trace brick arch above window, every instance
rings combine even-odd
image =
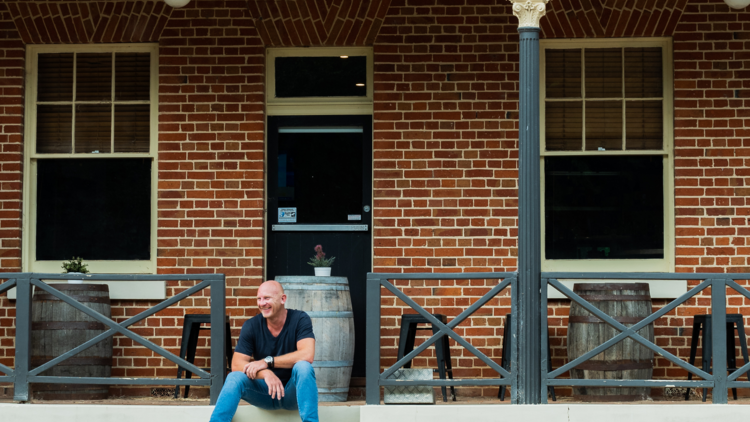
[[[300,0],[295,2],[279,1],[249,1],[248,5],[251,17],[265,45],[271,47],[347,46],[371,46],[380,30],[392,0],[372,0],[368,1],[330,0],[323,1],[309,0]]]
[[[174,9],[161,1],[89,1],[72,1],[58,2],[15,0],[6,0],[13,21],[25,44],[63,44],[126,43],[153,42],[158,40]]]

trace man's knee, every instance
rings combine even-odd
[[[298,377],[312,377],[314,380],[315,376],[314,369],[310,363],[306,361],[300,361],[295,364],[292,369],[294,375]]]
[[[239,371],[234,371],[236,372],[232,372],[226,377],[223,388],[240,388],[247,377],[243,372]]]

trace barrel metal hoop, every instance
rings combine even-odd
[[[569,323],[606,323],[597,317],[593,316],[569,316]],[[610,316],[616,321],[625,324],[635,324],[641,321],[647,317],[625,316]]]
[[[649,283],[574,283],[574,292],[580,291],[601,290],[649,290]]]
[[[288,285],[305,284],[344,284],[348,285],[348,277],[328,277],[306,276],[282,276],[276,277],[276,281],[277,281],[283,285],[286,290]]]
[[[50,321],[43,321],[39,322],[32,322],[32,330],[98,330],[103,331],[108,328],[105,324],[98,322],[72,322]]]
[[[319,291],[328,290],[349,291],[349,285],[286,285],[283,290],[321,290]]]
[[[353,312],[351,311],[304,311],[310,318],[353,318]]]
[[[580,295],[581,298],[588,301],[650,301],[651,299],[650,295]]]
[[[326,388],[318,387],[317,389],[319,393],[348,393],[349,390],[350,389],[346,387],[342,388]]]
[[[580,364],[575,368],[580,370],[601,371],[617,371],[628,370],[649,369],[653,369],[653,364],[651,361],[641,362],[637,362],[629,360],[619,360],[617,361],[588,361]]]
[[[322,368],[343,367],[348,367],[353,366],[353,361],[315,361],[311,364],[313,368]]]
[[[93,296],[71,295],[67,295],[71,298],[79,302],[99,303],[103,303],[110,304],[110,298],[107,296]],[[55,301],[62,302],[62,300],[50,294],[36,294],[32,297],[36,300],[43,301],[43,300],[50,301]]]

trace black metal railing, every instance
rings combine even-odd
[[[683,387],[712,389],[712,403],[725,405],[728,401],[727,388],[750,388],[750,381],[739,381],[739,377],[750,371],[750,361],[728,375],[726,327],[727,286],[750,300],[750,291],[739,285],[736,280],[750,280],[750,274],[656,273],[604,273],[544,272],[542,276],[541,334],[538,340],[519,345],[516,336],[511,336],[511,371],[506,371],[474,348],[452,329],[509,285],[516,286],[518,273],[384,274],[368,273],[367,284],[367,405],[380,404],[380,386],[428,385],[432,386],[469,385],[510,385],[515,392],[517,373],[517,356],[537,348],[541,353],[542,403],[546,403],[547,391],[549,386],[633,387]],[[627,327],[598,309],[562,284],[559,279],[640,280],[703,280],[700,284],[634,325]],[[709,287],[711,291],[713,370],[710,374],[690,364],[637,333],[642,329]],[[548,372],[546,363],[549,358],[547,343],[547,286],[551,286],[620,333],[581,356],[556,369]],[[626,338],[631,338],[676,365],[703,379],[701,380],[665,379],[656,380],[558,379],[559,376],[587,361]],[[492,378],[445,380],[394,380],[386,378],[444,335],[448,335],[469,350],[504,378]],[[387,280],[433,280],[437,279],[504,279],[497,286],[447,324],[444,325]],[[380,329],[381,285],[441,330],[381,374],[380,369]],[[515,288],[511,288],[512,332],[518,332],[518,301]]]
[[[87,274],[83,277],[88,281],[197,281],[196,285],[120,323],[116,322],[59,291],[44,281],[56,280],[81,279],[81,275],[28,273],[2,273],[2,278],[8,280],[0,285],[0,293],[16,287],[15,368],[0,364],[0,382],[14,382],[14,400],[24,402],[29,400],[29,383],[128,385],[185,385],[210,387],[210,404],[215,404],[224,382],[225,362],[225,278],[223,274],[163,275]],[[92,377],[40,376],[41,373],[91,347],[114,334],[121,334],[142,345],[159,355],[192,372],[199,378],[195,379]],[[210,288],[211,336],[211,369],[208,373],[132,331],[128,327],[206,288]],[[82,344],[34,369],[30,367],[31,315],[32,287],[43,290],[107,326],[108,330]]]
[[[727,388],[750,388],[750,382],[742,382],[737,379],[750,369],[749,361],[729,375],[727,365],[726,310],[727,286],[750,300],[750,292],[735,281],[750,279],[750,274],[715,274],[683,273],[679,274],[659,273],[578,273],[550,272],[542,274],[543,286],[550,285],[567,297],[607,324],[618,330],[619,334],[559,368],[550,372],[543,371],[543,387],[552,386],[631,387],[675,387],[712,388],[712,401],[716,404],[726,404],[728,400]],[[627,327],[601,311],[562,284],[558,279],[582,279],[597,280],[615,279],[620,280],[703,280],[700,284],[634,325]],[[713,367],[712,373],[708,373],[686,362],[638,334],[639,330],[647,326],[696,295],[710,287],[711,296]],[[561,375],[593,357],[626,338],[630,338],[653,351],[669,361],[703,379],[694,381],[673,379],[649,380],[600,380],[556,379]],[[542,287],[543,303],[542,331],[547,332],[547,289]],[[546,336],[542,336],[542,361],[548,360],[546,342]]]
[[[433,386],[489,385],[504,385],[512,387],[512,392],[516,392],[514,381],[517,377],[514,371],[517,365],[511,365],[511,371],[507,371],[473,346],[453,330],[457,326],[507,287],[511,285],[511,302],[514,302],[514,288],[517,278],[515,273],[452,273],[436,274],[432,273],[398,274],[368,273],[367,280],[366,347],[367,351],[366,362],[366,404],[380,404],[380,386],[428,385]],[[447,335],[498,373],[501,378],[416,380],[396,380],[387,378],[444,335]],[[380,319],[381,287],[384,287],[426,319],[439,330],[423,343],[380,374]],[[448,323],[444,324],[393,285],[389,280],[467,280],[470,279],[499,279],[498,284]],[[511,361],[516,360],[516,353],[511,353]],[[512,318],[513,323],[517,320]]]

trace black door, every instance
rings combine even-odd
[[[268,134],[268,203],[266,224],[267,242],[267,278],[285,275],[312,275],[315,271],[307,263],[314,254],[314,246],[321,244],[327,257],[336,257],[332,270],[332,276],[348,277],[353,308],[355,327],[355,347],[353,377],[365,377],[365,287],[366,273],[372,269],[371,247],[372,243],[371,203],[372,116],[285,116],[269,117]]]

